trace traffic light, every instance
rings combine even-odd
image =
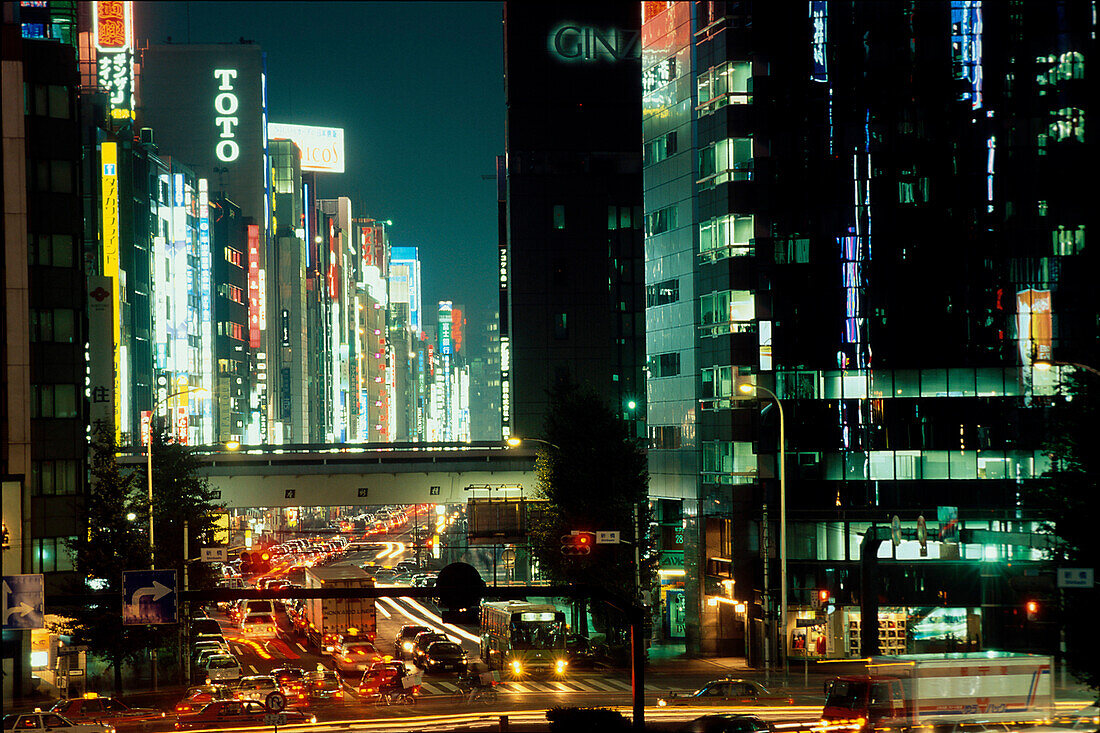
[[[812,600],[812,608],[816,610],[825,608],[828,605],[830,597],[830,591],[826,589],[817,589],[813,591]]]
[[[1026,610],[1027,620],[1032,622],[1038,620],[1039,611],[1040,609],[1038,601],[1032,600],[1026,601]]]
[[[265,573],[271,571],[270,552],[264,551],[254,555],[254,568],[257,573]]]
[[[561,551],[564,556],[579,556],[591,554],[592,547],[595,543],[595,534],[590,532],[579,532],[562,536],[561,541]]]
[[[242,551],[240,554],[241,565],[240,563],[240,572],[242,576],[244,575],[251,574],[253,570],[253,553],[246,551]]]

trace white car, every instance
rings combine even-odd
[[[226,654],[215,654],[207,659],[205,663],[206,676],[211,683],[226,682],[235,682],[242,677],[242,668],[236,657]]]
[[[243,700],[251,700],[265,703],[272,693],[281,693],[280,688],[274,676],[268,675],[256,675],[241,678],[237,686],[233,691],[236,698]]]
[[[112,726],[96,723],[89,723],[81,724],[75,723],[56,713],[36,710],[29,713],[8,714],[3,716],[3,731],[22,731],[28,730],[43,731],[62,731],[66,733],[115,733],[116,729]]]

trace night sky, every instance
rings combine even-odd
[[[318,174],[320,197],[350,196],[354,214],[393,220],[389,238],[394,246],[419,246],[423,277],[423,306],[429,314],[440,299],[466,305],[470,328],[480,328],[497,309],[496,261],[497,221],[495,181],[481,178],[494,172],[494,158],[504,150],[504,116],[501,3],[349,2],[135,2],[135,33],[138,43],[200,43],[237,42],[241,37],[257,42],[266,53],[269,121],[345,128],[346,174]]]

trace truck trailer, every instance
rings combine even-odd
[[[318,648],[322,654],[333,652],[337,638],[343,635],[353,635],[374,642],[376,634],[376,611],[374,598],[314,598],[307,600],[304,608],[306,621],[305,630],[309,643]],[[338,567],[310,567],[305,570],[305,589],[324,589],[373,588],[374,582],[361,568],[353,566]]]
[[[840,676],[826,683],[826,702],[821,717],[827,721],[858,721],[867,729],[901,728],[934,723],[950,723],[983,721],[1033,723],[1051,720],[1054,711],[1052,665],[1048,656],[991,651],[972,653],[924,654],[877,657],[866,663],[866,674]]]

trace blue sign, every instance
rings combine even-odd
[[[123,573],[123,624],[130,625],[173,624],[177,622],[176,570],[146,570],[144,571],[127,571]]]
[[[44,576],[40,574],[23,574],[21,575],[3,576],[2,591],[2,626],[6,629],[23,629],[44,628]]]

